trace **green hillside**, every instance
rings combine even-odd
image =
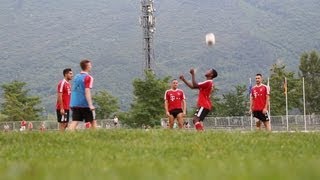
[[[107,1],[103,0],[58,0],[54,1],[20,0],[2,0],[0,6],[0,84],[16,80],[26,81],[33,94],[39,94],[42,98],[43,104],[50,112],[54,112],[55,90],[58,80],[62,78],[62,68],[71,67],[75,72],[79,71],[79,61],[84,58],[92,58],[94,67],[92,73],[95,79],[95,90],[107,89],[115,96],[119,98],[123,110],[128,109],[132,98],[132,80],[143,75],[142,29],[139,25],[140,7],[140,1],[130,0]],[[320,48],[320,2],[316,0],[298,0],[284,1],[270,0],[266,1],[254,0],[204,0],[200,1],[186,0],[160,0],[155,2],[157,18],[155,40],[155,50],[156,60],[152,65],[155,73],[161,76],[168,75],[176,77],[181,73],[187,73],[190,67],[198,67],[199,79],[207,68],[215,67],[220,72],[215,84],[223,93],[235,84],[246,84],[248,78],[259,72],[267,75],[270,67],[278,59],[282,59],[292,70],[296,70],[299,62],[299,56],[302,52]],[[216,37],[216,45],[209,48],[204,44],[204,35],[209,32],[213,32]],[[191,91],[187,91],[187,95],[192,96]]]

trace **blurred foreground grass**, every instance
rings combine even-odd
[[[108,131],[87,131],[70,133],[49,132],[41,133],[37,132],[21,133],[0,133],[0,179],[113,179],[150,179],[154,180],[161,179],[245,179],[320,179],[320,133],[274,133],[252,132],[243,133],[239,132],[220,132],[208,131],[200,133],[192,131],[178,131],[156,130],[145,131],[141,130],[112,130]]]

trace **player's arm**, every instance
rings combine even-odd
[[[58,85],[57,96],[57,101],[60,107],[60,113],[62,116],[65,112],[64,111],[64,105],[62,95],[63,89],[62,89],[64,84],[62,83]]]
[[[85,79],[85,97],[88,103],[90,110],[94,110],[96,108],[93,105],[92,97],[91,92],[91,90],[93,82],[93,78],[89,76],[88,75]]]
[[[189,88],[194,89],[194,88],[191,82],[189,82],[185,79],[183,75],[182,75],[179,77]]]
[[[267,113],[269,107],[269,103],[270,97],[267,93],[266,98],[266,102],[265,106],[263,110],[263,113]]]
[[[182,100],[183,114],[186,115],[186,103],[185,99]]]
[[[85,88],[85,96],[89,106],[90,110],[94,110],[95,109],[93,105],[92,100],[91,89],[89,88]]]
[[[190,69],[190,73],[192,78],[192,85],[194,89],[199,88],[199,86],[195,79],[195,74],[194,69]]]
[[[165,107],[166,115],[169,116],[170,116],[170,114],[168,108],[168,100],[165,100],[164,107]]]
[[[58,95],[58,102],[60,106],[60,112],[63,116],[64,112],[64,105],[62,95],[63,94],[59,92]]]

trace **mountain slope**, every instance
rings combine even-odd
[[[92,59],[94,67],[92,73],[95,79],[95,90],[107,89],[114,95],[119,97],[122,109],[128,109],[132,98],[132,80],[143,75],[142,29],[139,25],[140,7],[139,1],[131,0],[106,1],[102,0],[87,1],[81,0],[55,1],[19,0],[3,0],[0,6],[0,63],[0,84],[16,80],[26,81],[33,93],[42,96],[43,105],[52,113],[54,109],[55,90],[58,80],[62,78],[62,68],[71,67],[75,72],[79,72],[79,63],[81,59],[86,58]],[[282,59],[291,69],[296,70],[299,63],[299,56],[302,52],[320,48],[320,12],[320,2],[316,0],[269,1],[251,0],[203,0],[199,2],[190,0],[160,0],[155,2],[157,21],[157,30],[155,36],[155,52],[156,60],[152,65],[155,73],[161,76],[168,75],[176,77],[181,73],[186,74],[191,66],[198,68],[198,79],[201,80],[202,75],[207,68],[215,67],[220,74],[216,81],[217,86],[223,93],[236,84],[246,84],[248,78],[259,72],[268,75],[269,68],[278,59]],[[209,32],[213,32],[216,36],[216,45],[212,47],[207,47],[204,42],[204,35]],[[186,91],[192,98],[196,92]]]

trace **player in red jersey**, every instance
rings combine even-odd
[[[184,123],[183,117],[186,113],[186,106],[185,95],[183,91],[184,90],[178,89],[178,81],[179,80],[173,79],[171,83],[171,89],[167,90],[165,93],[164,97],[165,103],[164,103],[166,114],[169,119],[169,128],[172,129],[174,125],[174,119],[176,118],[178,122],[178,125],[180,129],[183,128],[183,121]]]
[[[22,121],[20,123],[20,131],[25,131],[26,129],[27,123],[23,118]]]
[[[270,130],[271,132],[271,128],[268,113],[269,99],[270,91],[269,87],[263,84],[262,83],[262,75],[260,74],[256,74],[256,85],[251,89],[250,104],[250,109],[254,117],[257,119],[256,124],[257,129],[261,130],[261,121],[269,132]]]
[[[193,123],[194,123],[196,129],[199,131],[203,130],[203,121],[209,112],[211,111],[212,107],[211,99],[210,98],[213,91],[214,83],[213,84],[213,79],[217,77],[218,73],[215,69],[209,69],[205,74],[206,80],[202,82],[198,83],[196,82],[195,77],[195,73],[194,69],[190,69],[190,73],[192,78],[192,82],[188,82],[184,77],[185,76],[181,75],[180,78],[186,85],[192,89],[199,89],[199,92],[197,104],[198,109],[197,109],[193,119]]]
[[[70,106],[70,100],[71,90],[70,79],[71,81],[73,77],[73,73],[71,69],[69,68],[67,68],[63,70],[64,79],[60,80],[57,87],[57,101],[56,106],[57,120],[59,123],[59,130],[61,131],[65,131],[66,127],[67,128],[69,120]]]

